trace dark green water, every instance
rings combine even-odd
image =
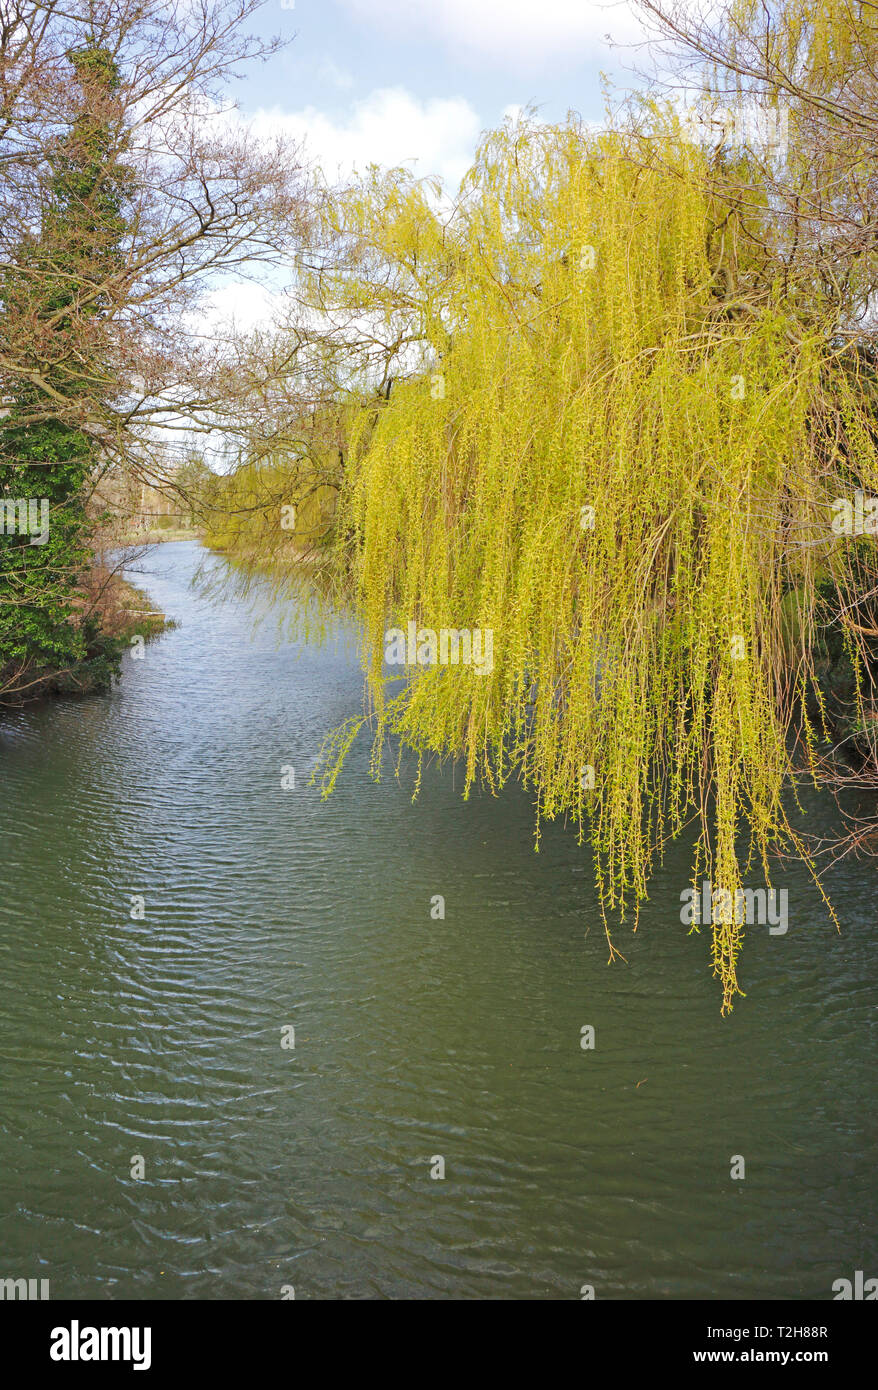
[[[671,850],[636,935],[618,934],[629,963],[609,967],[585,852],[557,825],[534,855],[531,805],[521,793],[461,801],[451,768],[430,773],[414,806],[409,784],[370,782],[367,747],[356,748],[330,802],[305,784],[325,732],[361,708],[362,682],[351,650],[281,646],[234,601],[213,606],[188,587],[201,553],[187,542],[160,547],[146,560],[148,592],[181,626],[126,664],[122,684],[110,697],[45,704],[0,719],[0,1068],[0,1277],[49,1277],[52,1298],[261,1298],[356,1297],[577,1298],[588,1283],[598,1298],[830,1298],[834,1279],[877,1274],[874,1077],[876,934],[874,868],[845,864],[831,885],[844,933],[837,937],[803,872],[778,874],[789,893],[789,931],[750,928],[741,965],[747,998],[723,1021],[705,936],[688,936],[678,917],[689,874],[688,848]],[[745,1157],[746,1180],[730,1179],[731,1155]],[[446,897],[445,921],[431,920],[432,895]],[[130,918],[132,894],[145,897],[144,919]],[[580,1030],[595,1027],[596,1049],[581,1049]],[[432,1156],[445,1157],[445,1179],[430,1178]],[[296,767],[296,788],[282,789],[282,766]],[[295,1026],[295,1050],[280,1047],[284,1026]],[[133,1155],[145,1160],[143,1180],[131,1177]]]

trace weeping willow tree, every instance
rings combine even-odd
[[[328,460],[321,464],[310,457],[292,459],[282,451],[248,459],[217,484],[210,511],[206,513],[206,541],[216,548],[230,551],[243,563],[255,558],[263,568],[266,562],[277,565],[287,559],[299,564],[319,561],[332,529],[338,481],[330,481],[334,470]]]
[[[872,0],[721,0],[720,4],[701,4],[696,0],[634,0],[655,40],[664,46],[663,65],[673,88],[696,96],[707,118],[716,113],[715,135],[726,121],[738,120],[738,144],[747,148],[747,160],[731,167],[718,162],[712,171],[714,189],[734,205],[771,195],[772,219],[758,228],[770,273],[782,276],[792,271],[804,285],[806,273],[816,296],[835,305],[846,328],[874,338],[876,324],[861,312],[878,285],[874,230],[876,212],[875,149],[878,121],[878,16]],[[762,105],[783,129],[784,158],[777,160],[777,141],[765,140],[767,122],[755,120]]]
[[[563,815],[591,845],[611,958],[619,953],[613,931],[646,899],[649,877],[668,840],[694,827],[693,884],[705,873],[728,910],[713,914],[711,952],[726,1011],[740,992],[737,967],[744,925],[736,908],[746,875],[758,867],[768,882],[777,849],[809,856],[787,813],[795,740],[812,762],[823,733],[815,660],[826,593],[863,592],[864,571],[874,577],[874,542],[833,527],[836,500],[878,488],[873,423],[857,365],[840,371],[834,319],[791,279],[768,281],[756,227],[772,210],[752,199],[734,215],[711,195],[704,152],[668,132],[587,134],[573,120],[558,128],[513,124],[486,138],[453,214],[443,218],[423,188],[376,180],[336,207],[337,231],[349,234],[351,253],[320,294],[384,322],[389,342],[421,341],[421,360],[403,364],[388,400],[353,415],[336,522],[336,553],[362,621],[375,776],[387,739],[425,757],[454,757],[465,763],[465,795],[477,781],[496,791],[515,778],[534,793],[537,824]],[[491,667],[443,662],[432,636],[441,631],[491,634]],[[338,729],[327,744],[323,784],[328,795],[363,719]],[[397,631],[409,634],[405,671],[385,663]],[[843,640],[862,671],[854,632]]]

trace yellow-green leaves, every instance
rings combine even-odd
[[[874,447],[855,385],[827,369],[828,336],[810,320],[807,329],[779,290],[745,303],[752,254],[735,218],[727,217],[720,237],[700,153],[691,144],[608,133],[588,138],[573,124],[506,128],[487,137],[455,213],[441,228],[418,188],[372,184],[338,218],[369,252],[346,262],[337,290],[348,309],[366,303],[379,283],[400,323],[422,327],[422,364],[399,380],[388,403],[353,413],[336,522],[338,565],[350,577],[364,632],[364,660],[376,731],[376,770],[388,734],[420,752],[463,759],[466,792],[478,776],[496,789],[515,776],[533,790],[538,817],[567,816],[594,847],[597,883],[610,939],[615,915],[641,903],[662,844],[693,821],[697,828],[694,874],[708,872],[716,890],[734,901],[747,865],[756,861],[769,881],[769,854],[790,835],[781,799],[791,771],[786,741],[796,695],[808,683],[818,580],[842,580],[847,561],[830,528],[830,500],[851,476],[878,483]],[[494,635],[492,672],[438,664],[387,671],[386,633],[421,629],[488,630]],[[737,992],[742,925],[720,919],[712,924],[712,959],[727,1009]],[[330,784],[351,738],[345,729],[330,748]],[[788,594],[794,594],[798,621],[789,622]]]

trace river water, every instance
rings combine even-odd
[[[49,1277],[52,1298],[331,1298],[579,1298],[585,1285],[599,1298],[830,1298],[834,1279],[877,1274],[874,1075],[876,948],[874,868],[845,862],[829,885],[844,931],[837,935],[803,871],[783,870],[775,882],[789,891],[788,932],[749,928],[741,963],[746,998],[723,1020],[706,939],[680,925],[680,894],[689,881],[689,846],[674,847],[656,877],[637,933],[618,932],[627,963],[609,964],[586,852],[561,825],[549,826],[535,855],[531,801],[520,791],[462,799],[453,766],[431,770],[414,805],[410,777],[369,780],[367,745],[356,746],[330,800],[306,784],[324,735],[363,705],[357,655],[342,635],[321,646],[282,641],[239,600],[212,601],[189,583],[200,562],[217,575],[227,563],[188,542],[154,548],[134,577],[180,626],[126,661],[122,682],[109,696],[46,703],[0,718],[0,1069],[0,1277]],[[812,796],[808,823],[830,823],[829,808]],[[434,895],[445,897],[444,921],[430,915]],[[584,1026],[594,1028],[594,1048],[581,1047]]]

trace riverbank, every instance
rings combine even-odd
[[[168,541],[188,541],[192,540],[203,541],[205,535],[201,530],[189,528],[177,528],[175,529],[135,530],[115,538],[113,544],[123,548],[145,545],[151,545]]]
[[[100,588],[93,611],[100,616],[100,630],[102,635],[118,640],[128,645],[137,636],[150,640],[175,627],[176,623],[164,613],[154,607],[149,595],[123,578],[120,573],[97,566],[94,574]]]
[[[122,653],[138,638],[148,642],[177,626],[176,622],[154,607],[148,595],[124,579],[117,570],[98,562],[83,581],[73,607],[82,625],[90,627],[92,634],[81,661],[68,668],[17,667],[12,663],[0,670],[0,708],[12,708],[57,695],[85,695],[106,691],[118,675]]]

